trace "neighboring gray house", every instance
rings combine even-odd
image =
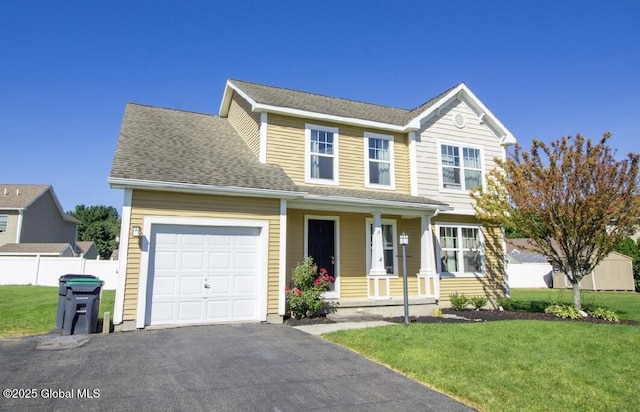
[[[86,259],[96,259],[100,256],[94,242],[92,241],[76,241],[76,253]]]
[[[67,243],[75,248],[78,220],[64,212],[53,190],[51,185],[28,185],[0,184],[0,246],[10,243]]]

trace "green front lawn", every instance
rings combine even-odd
[[[345,346],[443,392],[485,411],[600,410],[634,410],[640,405],[640,393],[635,385],[640,379],[640,358],[636,352],[640,341],[640,326],[573,322],[531,321],[499,321],[467,324],[415,324],[342,331],[324,335],[326,339]]]
[[[4,337],[30,335],[47,333],[55,327],[55,323],[58,301],[58,287],[10,285],[1,285],[0,290],[0,338]],[[98,318],[102,318],[104,312],[109,312],[113,314],[113,309],[115,298],[115,290],[104,290],[102,294]]]
[[[614,292],[582,291],[582,304],[586,307],[605,307],[614,311],[619,315],[621,319],[640,321],[640,293],[632,292]],[[573,299],[573,292],[568,289],[511,289],[511,300],[515,310],[520,310],[542,312],[549,305],[555,303],[564,303],[572,305]]]

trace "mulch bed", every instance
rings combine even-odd
[[[467,309],[460,312],[450,308],[442,309],[443,315],[454,315],[457,317],[441,316],[410,316],[410,322],[421,323],[462,323],[494,321],[515,320],[530,320],[563,321],[614,324],[620,324],[640,326],[640,322],[631,320],[622,320],[616,323],[591,317],[588,317],[581,320],[563,319],[552,314],[529,312],[515,311],[481,310]],[[319,317],[299,319],[291,318],[285,320],[285,324],[291,326],[296,326],[331,323],[336,323],[325,316],[317,316]],[[399,317],[384,318],[385,321],[396,323],[404,323],[404,316]]]

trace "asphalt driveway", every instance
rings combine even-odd
[[[346,349],[290,327],[263,324],[205,326],[61,338],[50,336],[0,340],[0,386],[3,392],[0,402],[0,410],[126,410],[283,411],[336,410],[353,411],[469,411],[468,407]]]

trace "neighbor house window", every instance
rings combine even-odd
[[[312,125],[307,124],[305,132],[306,138],[306,164],[306,181],[313,183],[338,184],[338,129],[328,127]]]
[[[8,216],[6,215],[0,215],[0,232],[6,232],[7,230],[7,226]]]
[[[395,220],[382,219],[382,230],[383,246],[384,264],[387,274],[392,275],[397,275],[397,256],[396,225]],[[372,219],[367,219],[367,274],[371,268],[372,245],[373,225]]]
[[[482,182],[482,170],[481,153],[480,149],[446,144],[441,144],[440,151],[442,178],[442,184],[444,189],[468,190],[472,190],[478,187]]]
[[[393,136],[369,133],[365,133],[365,172],[366,186],[393,188],[394,184],[393,149]]]
[[[475,274],[483,272],[482,236],[480,227],[467,226],[439,225],[438,230],[440,249],[440,268],[441,272],[455,274]]]

